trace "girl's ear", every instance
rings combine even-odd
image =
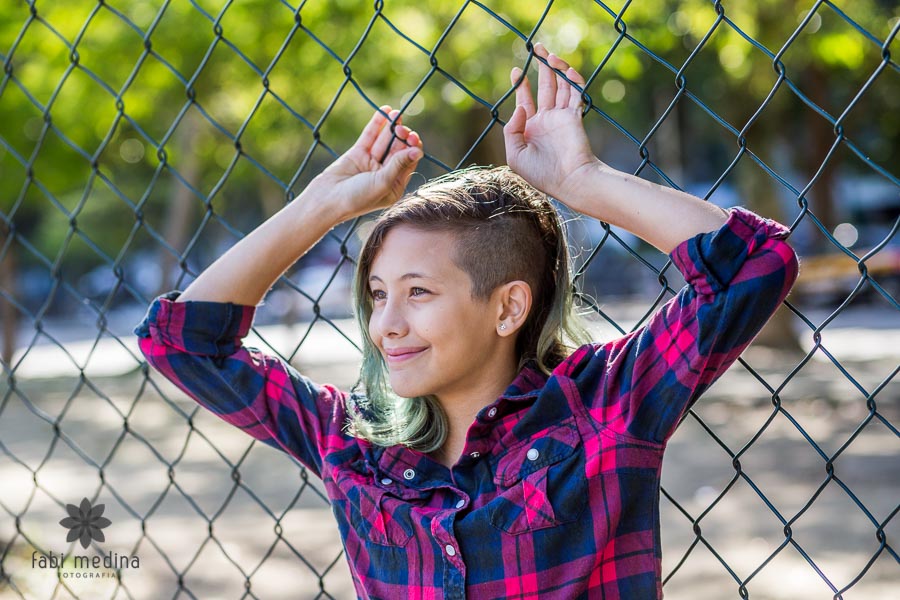
[[[505,336],[511,335],[519,330],[525,323],[532,304],[532,293],[528,283],[521,280],[516,280],[500,286],[497,291],[497,321],[496,326],[498,334]]]

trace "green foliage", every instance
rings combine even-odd
[[[363,1],[305,2],[299,12],[270,0],[171,2],[140,0],[33,2],[15,1],[0,14],[0,55],[12,68],[0,85],[0,209],[52,259],[74,222],[96,243],[80,245],[72,262],[86,269],[116,256],[135,225],[134,208],[140,204],[144,223],[162,232],[168,206],[181,184],[173,173],[190,175],[197,215],[208,209],[220,214],[263,214],[260,189],[276,189],[283,203],[331,159],[350,145],[375,105],[405,106],[405,122],[422,133],[428,153],[454,167],[490,120],[490,112],[440,71],[446,72],[491,106],[509,91],[508,69],[527,60],[525,42],[499,19],[477,5],[435,1],[386,0],[380,14]],[[778,54],[805,17],[810,2],[775,0],[723,3],[725,22],[707,0],[655,0],[630,3],[621,18],[628,36],[678,70],[708,33],[707,44],[684,70],[686,89],[740,130],[778,80],[770,54]],[[527,37],[543,18],[537,37],[589,76],[602,64],[588,91],[603,111],[641,140],[678,91],[674,72],[615,29],[615,14],[624,4],[568,0],[553,3],[546,15],[544,3],[495,1],[484,4]],[[858,0],[841,8],[879,41],[868,38],[824,4],[780,57],[789,78],[804,92],[809,71],[822,72],[827,87],[822,108],[838,117],[882,61],[880,45],[889,35],[891,13],[885,2]],[[900,125],[898,73],[889,67],[845,119],[844,133],[882,166],[898,164]],[[749,138],[760,155],[775,142],[801,135],[802,115],[807,109],[795,95],[779,90]],[[708,147],[734,143],[734,138],[696,107],[690,108],[690,143]],[[593,115],[588,122],[594,136],[625,142]],[[498,108],[502,119],[512,111],[511,99]],[[754,47],[735,27],[763,47]],[[253,223],[232,223],[245,230]]]

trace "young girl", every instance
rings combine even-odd
[[[401,124],[397,111],[382,107],[397,124],[395,140],[383,115],[377,112],[352,148],[309,184],[301,196],[229,250],[182,292],[171,292],[155,300],[136,332],[147,361],[203,406],[258,439],[295,457],[324,481],[360,598],[562,598],[647,599],[661,597],[659,518],[660,469],[666,442],[686,410],[740,355],[788,293],[798,271],[797,257],[784,240],[788,229],[738,207],[726,212],[697,198],[613,170],[593,156],[581,120],[581,94],[552,69],[583,87],[581,75],[538,43],[539,79],[536,105],[520,69],[512,70],[517,106],[504,130],[509,168],[465,170],[434,181],[401,198],[406,183],[422,154],[419,136]],[[255,308],[278,277],[330,229],[343,221],[385,207],[360,253],[355,285],[355,303],[364,341],[362,378],[367,394],[358,396],[308,379],[282,361],[240,344],[252,324]],[[585,214],[629,230],[668,254],[689,283],[640,329],[610,343],[591,343],[572,317],[570,266],[560,221],[547,194]]]

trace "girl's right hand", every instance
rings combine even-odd
[[[306,190],[315,201],[329,203],[337,210],[341,220],[347,220],[391,205],[399,199],[405,191],[407,183],[423,153],[421,140],[418,134],[401,124],[400,113],[389,106],[381,106],[381,112],[376,111],[353,146],[313,180]],[[395,121],[397,138],[391,141],[392,135],[390,123]],[[379,161],[388,149],[384,163]],[[390,121],[381,113],[389,114]]]

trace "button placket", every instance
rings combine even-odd
[[[352,506],[351,516],[352,526],[360,536],[375,544],[389,546],[404,546],[410,538],[412,532],[398,520],[391,518],[394,509],[389,503],[395,504],[402,501],[397,497],[399,492],[396,480],[392,478],[379,475],[365,483],[361,482],[356,488],[357,493],[349,498]]]

